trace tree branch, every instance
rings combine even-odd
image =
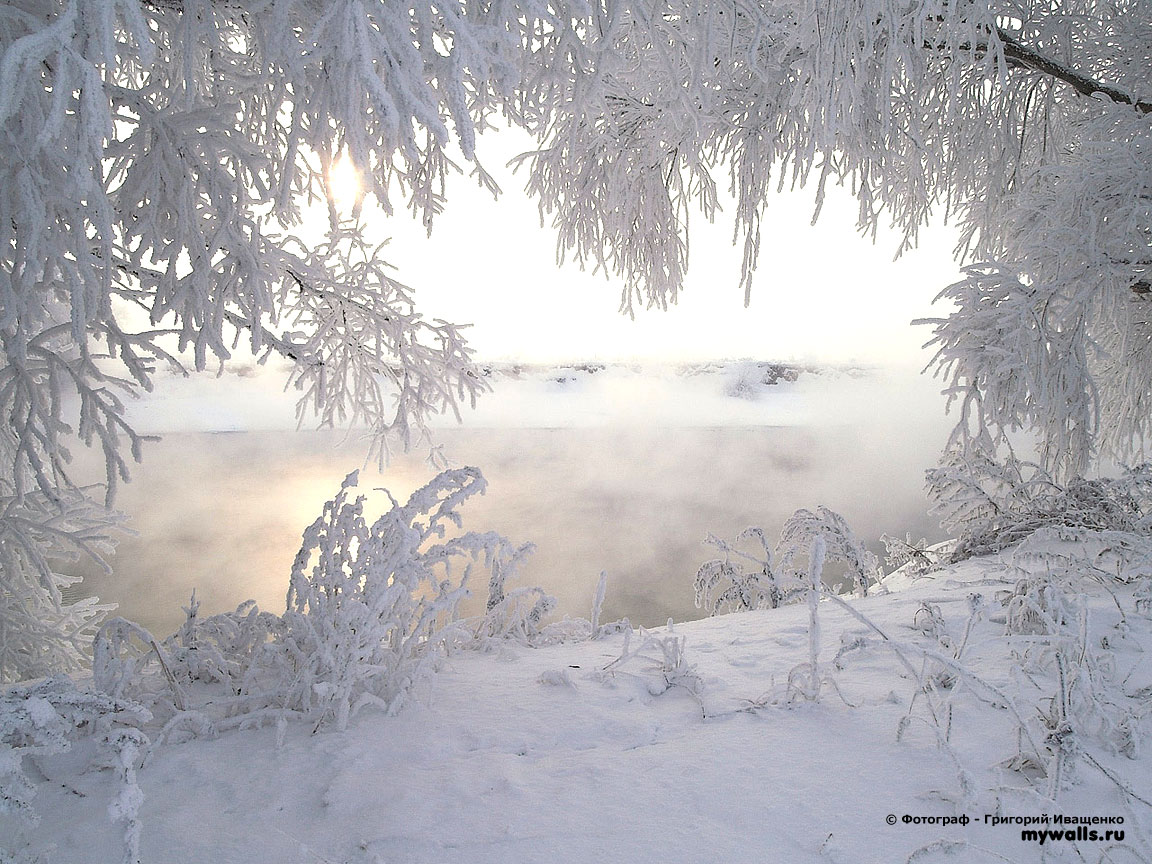
[[[996,34],[1002,44],[1005,58],[1015,65],[1043,73],[1063,81],[1084,96],[1093,96],[1098,93],[1105,95],[1115,102],[1130,105],[1143,114],[1152,113],[1152,102],[1138,101],[1129,94],[1113,86],[1100,82],[1065,65],[1053,60],[1026,46],[1001,28],[996,28]]]

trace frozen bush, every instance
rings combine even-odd
[[[501,596],[500,600],[488,608],[485,614],[480,618],[475,631],[475,644],[482,645],[493,639],[513,639],[527,645],[538,644],[543,632],[542,619],[556,608],[556,599],[545,592],[542,588],[533,586],[516,588]],[[587,639],[586,628],[581,628],[581,636]]]
[[[81,579],[58,572],[59,562],[75,561],[83,554],[103,565],[102,557],[113,550],[111,532],[123,521],[120,516],[89,501],[84,490],[64,489],[51,498],[42,493],[27,493],[23,497],[3,495],[0,483],[0,624],[0,683],[36,678],[59,672],[74,672],[87,666],[89,648],[103,617],[113,607],[99,604],[95,597],[69,602],[65,591]]]
[[[489,564],[490,575],[488,587],[488,595],[485,606],[486,612],[491,613],[507,601],[506,583],[509,578],[514,576],[523,560],[535,550],[534,544],[527,543],[515,549],[506,544],[495,550]],[[553,605],[541,600],[542,604],[548,606]]]
[[[740,533],[733,544],[709,534],[704,542],[717,548],[724,556],[707,561],[698,569],[694,582],[696,608],[707,608],[709,615],[716,615],[724,611],[737,611],[761,608],[776,608],[800,589],[798,583],[782,583],[774,566],[773,555],[763,531],[759,528],[749,527]],[[753,551],[745,551],[740,545],[752,541]]]
[[[1098,554],[1093,533],[1084,529],[1048,528],[1039,529],[1003,556],[1015,586],[1000,597],[1004,612],[1004,637],[1013,654],[1013,666],[1019,669],[1037,689],[1033,716],[1043,748],[1042,754],[1050,799],[1073,780],[1083,760],[1101,770],[1127,792],[1125,785],[1096,761],[1089,750],[1093,744],[1134,758],[1139,750],[1143,720],[1147,713],[1147,694],[1124,687],[1127,673],[1118,668],[1116,653],[1110,647],[1111,638],[1124,639],[1129,624],[1119,601],[1113,593],[1119,620],[1102,638],[1092,632],[1085,582],[1107,583],[1107,572],[1096,566]]]
[[[894,570],[903,568],[904,572],[911,576],[923,576],[938,566],[947,554],[938,547],[931,547],[925,538],[915,542],[910,534],[906,534],[904,540],[884,533],[880,539],[886,549],[886,563]]]
[[[527,548],[510,553],[510,543],[498,534],[468,532],[449,537],[449,530],[463,527],[458,508],[469,498],[486,490],[486,482],[477,468],[443,471],[402,505],[389,495],[393,507],[371,524],[364,516],[365,496],[348,497],[357,484],[357,472],[348,475],[336,497],[325,505],[323,513],[306,531],[292,570],[283,632],[274,646],[278,678],[274,685],[283,706],[344,728],[350,717],[366,704],[376,704],[390,712],[398,710],[410,690],[430,673],[476,563],[482,562],[492,574],[491,585],[497,585]]]
[[[148,740],[139,727],[151,719],[151,714],[137,702],[79,688],[68,678],[56,677],[23,683],[0,691],[0,828],[8,820],[15,823],[0,843],[0,861],[41,861],[29,843],[28,832],[38,824],[39,816],[34,807],[35,787],[24,772],[25,760],[66,752],[81,734],[97,735],[122,771],[122,808],[109,814],[114,821],[125,821],[125,862],[137,861],[140,826],[138,811],[142,798],[135,783],[136,758],[139,750]]]
[[[1076,477],[1061,484],[1040,466],[1009,455],[1001,460],[980,449],[948,452],[945,464],[926,472],[933,512],[947,531],[955,533],[959,540],[949,559],[953,562],[995,553],[1016,544],[1043,528],[1065,528],[1146,535],[1152,522],[1152,465],[1145,464],[1125,469],[1120,477],[1096,479]]]
[[[94,675],[97,685],[110,696],[130,696],[152,707],[164,724],[158,740],[174,734],[210,734],[236,726],[303,718],[341,728],[366,704],[397,712],[413,688],[426,681],[446,644],[475,644],[479,632],[487,637],[521,636],[530,643],[546,635],[540,621],[555,602],[538,588],[506,589],[505,584],[532,545],[515,546],[495,532],[463,532],[459,508],[472,496],[483,493],[487,485],[478,468],[443,471],[401,504],[385,491],[392,506],[374,522],[365,517],[366,495],[355,495],[359,473],[353,472],[306,531],[293,565],[283,615],[262,612],[250,600],[232,612],[201,618],[195,594],[185,609],[186,619],[178,631],[161,645],[141,626],[117,617],[104,626],[96,641]],[[459,621],[456,610],[478,566],[489,585],[488,612],[475,621]],[[160,675],[142,674],[154,662]],[[188,693],[202,698],[198,708]]]
[[[176,676],[183,683],[197,682],[224,684],[233,692],[242,692],[251,684],[264,657],[265,646],[283,636],[284,623],[281,617],[259,609],[253,600],[244,601],[234,611],[200,618],[198,602],[194,591],[189,606],[184,608],[186,619],[177,632],[162,643]]]
[[[858,596],[866,596],[870,586],[878,580],[881,574],[877,559],[854,534],[843,516],[820,505],[814,513],[805,509],[798,510],[785,522],[775,551],[781,572],[806,575],[815,540],[820,537],[825,548],[826,561],[845,565]]]
[[[842,516],[822,506],[814,513],[804,509],[797,510],[786,522],[774,552],[770,547],[762,529],[755,527],[745,528],[732,543],[709,534],[705,542],[721,551],[723,556],[705,562],[698,570],[694,580],[696,608],[706,608],[711,616],[723,612],[777,607],[806,595],[810,561],[815,541],[819,538],[824,548],[822,560],[845,565],[858,594],[864,596],[881,575],[877,559],[855,536]]]
[[[123,697],[138,679],[145,664],[155,658],[163,673],[173,710],[186,710],[188,698],[176,678],[163,648],[151,633],[136,623],[118,617],[112,619],[101,627],[94,642],[92,670],[96,688],[114,698]],[[149,700],[149,707],[153,707],[154,697]]]
[[[500,604],[488,610],[478,626],[476,645],[483,647],[488,645],[493,638],[512,638],[525,645],[536,647],[596,639],[631,630],[631,622],[626,618],[601,624],[603,604],[607,589],[607,573],[602,571],[595,590],[590,619],[565,617],[542,625],[540,620],[555,608],[556,600],[538,587],[513,589]]]

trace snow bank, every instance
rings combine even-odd
[[[1036,562],[1075,562],[1082,551],[1075,543],[1046,547],[958,565],[922,578],[905,577],[903,590],[849,601],[820,603],[822,697],[807,702],[792,679],[809,659],[809,609],[805,604],[725,616],[654,631],[538,648],[507,642],[488,653],[462,652],[448,658],[425,698],[393,717],[365,711],[340,734],[291,723],[279,743],[271,727],[161,747],[139,771],[142,860],[152,862],[422,862],[654,861],[669,862],[1010,862],[1147,860],[1152,819],[1152,758],[1141,748],[1152,685],[1148,577],[1129,583],[1082,578],[1057,585]],[[108,774],[66,754],[38,760],[36,808],[44,815],[36,843],[55,844],[55,864],[119,861],[121,837],[105,813],[117,790]],[[1028,619],[1030,597],[1044,614]],[[1080,657],[1063,668],[1052,660]],[[1129,717],[1126,733],[1113,721]]]

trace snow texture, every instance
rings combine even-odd
[[[204,736],[156,748],[135,775],[144,797],[139,809],[141,861],[515,862],[598,859],[856,862],[1147,860],[1152,798],[1145,745],[1151,679],[1142,658],[1152,647],[1152,620],[1135,599],[1149,578],[1100,581],[1091,565],[1110,553],[1106,543],[1046,537],[1016,551],[939,570],[929,576],[891,575],[870,596],[733,614],[649,632],[628,630],[605,638],[535,648],[510,640],[495,651],[454,653],[427,695],[395,715],[365,711],[338,734],[300,723]],[[33,851],[54,845],[54,863],[119,861],[125,838],[107,818],[109,802],[136,802],[116,787],[122,780],[63,755],[39,756],[29,780],[42,823],[30,837]],[[1122,818],[1123,840],[1027,841],[1018,822],[993,824],[992,818],[1054,815]],[[824,636],[810,638],[815,617]]]

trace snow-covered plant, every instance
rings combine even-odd
[[[1101,445],[1124,452],[1149,427],[1150,353],[1148,349],[1152,167],[1152,33],[1144,0],[1033,4],[1009,0],[920,0],[896,5],[878,0],[816,0],[806,3],[680,2],[610,4],[597,8],[559,91],[566,101],[541,116],[545,144],[526,157],[530,187],[558,230],[558,252],[624,274],[623,308],[675,302],[688,264],[690,214],[712,218],[718,204],[714,168],[726,168],[734,198],[736,239],[743,239],[745,289],[765,243],[759,229],[773,190],[807,181],[815,185],[817,214],[829,182],[849,187],[859,203],[858,228],[869,233],[888,220],[904,231],[903,246],[915,244],[919,228],[940,210],[962,229],[958,256],[974,269],[945,295],[958,302],[954,314],[937,321],[938,367],[981,424],[1009,429],[1023,424],[1039,429],[1053,463],[1079,465]]]
[[[606,571],[601,571],[594,596],[592,607],[591,616],[589,620],[590,626],[590,634],[592,638],[598,638],[602,633],[601,618],[604,600],[606,595],[608,578]]]
[[[761,528],[751,527],[741,532],[733,544],[709,534],[704,542],[719,549],[724,557],[708,560],[698,569],[694,581],[696,608],[706,608],[711,616],[725,611],[737,611],[760,608],[775,608],[787,601],[800,589],[798,585],[784,582],[774,567],[772,551]],[[753,551],[746,551],[738,545],[747,540],[755,541]]]
[[[279,616],[259,610],[250,600],[231,612],[201,618],[194,594],[181,628],[162,643],[137,624],[118,618],[105,624],[96,641],[94,675],[97,686],[112,696],[128,696],[147,704],[164,724],[156,741],[187,735],[211,734],[231,727],[301,718],[342,729],[361,708],[372,704],[394,713],[414,689],[425,684],[445,646],[476,643],[476,625],[531,640],[548,637],[539,620],[554,601],[538,589],[514,589],[476,621],[458,621],[457,608],[475,569],[486,573],[490,585],[500,585],[532,547],[515,546],[494,532],[463,532],[459,508],[487,486],[475,467],[443,471],[401,505],[387,492],[390,508],[372,522],[366,515],[367,496],[355,494],[359,472],[350,473],[320,516],[306,530],[291,572],[285,612]]]
[[[371,524],[364,516],[365,496],[349,497],[359,478],[351,473],[317,520],[306,531],[292,570],[282,635],[274,647],[281,666],[274,688],[281,705],[342,727],[364,705],[375,704],[390,712],[397,711],[410,691],[430,674],[443,641],[456,617],[457,604],[468,593],[465,585],[477,562],[503,571],[524,552],[524,547],[510,554],[508,541],[494,533],[454,533],[463,524],[457,509],[486,488],[486,481],[475,467],[443,471],[401,505],[389,495],[393,506]]]
[[[151,719],[150,713],[141,705],[132,701],[78,688],[69,678],[55,677],[9,686],[0,693],[0,826],[9,825],[10,829],[0,841],[0,860],[38,861],[27,832],[38,824],[40,816],[34,808],[35,788],[25,773],[25,760],[34,760],[66,751],[80,735],[96,735],[123,770],[121,795],[108,813],[114,821],[126,821],[125,844],[125,863],[138,861],[139,822],[138,810],[141,799],[135,780],[136,759],[140,747],[148,741],[139,727]]]
[[[1082,549],[1083,541],[1064,541],[1055,529],[1037,532],[1006,555],[1010,573],[1017,578],[1013,590],[1002,599],[1007,641],[1013,648],[1020,669],[1043,694],[1037,701],[1037,715],[1048,758],[1045,768],[1051,799],[1069,782],[1082,759],[1094,763],[1088,748],[1094,743],[1133,757],[1140,746],[1142,717],[1148,712],[1145,700],[1126,692],[1107,641],[1090,636],[1089,614],[1081,584],[1085,579],[1108,582],[1105,573],[1092,565],[1092,560]],[[1116,632],[1123,639],[1125,619],[1117,601],[1121,618]]]
[[[512,639],[526,645],[537,644],[541,638],[544,618],[556,608],[556,599],[537,586],[515,588],[504,594],[496,604],[490,607],[480,619],[474,636],[481,645],[491,640]]]
[[[805,594],[809,613],[808,634],[808,662],[792,670],[788,679],[789,690],[792,695],[801,697],[808,701],[819,702],[822,683],[822,675],[819,662],[819,656],[821,645],[821,632],[819,614],[819,603],[824,590],[822,579],[826,553],[826,546],[823,536],[817,535],[810,544],[810,557]]]
[[[588,622],[589,639],[598,639],[619,633],[632,630],[631,623],[627,617],[608,622],[602,622],[603,604],[607,593],[608,576],[606,571],[601,571],[593,601],[591,617]],[[563,622],[554,622],[549,628],[558,626]]]
[[[915,542],[910,534],[906,534],[904,539],[883,533],[880,539],[885,546],[886,552],[885,563],[894,570],[901,569],[910,576],[920,576],[926,574],[941,563],[946,556],[942,550],[930,546],[925,538]]]
[[[1054,635],[1063,631],[1075,616],[1070,603],[1071,599],[1060,583],[1045,575],[1030,576],[1016,582],[1013,590],[1005,599],[1006,634],[1015,635]]]
[[[250,689],[259,673],[260,663],[265,662],[265,647],[283,637],[284,623],[281,617],[259,609],[253,600],[246,601],[232,611],[203,618],[199,616],[199,603],[193,593],[189,606],[185,607],[186,619],[179,629],[162,644],[174,675],[180,684],[196,682],[227,685],[228,690],[234,693]]]
[[[1035,532],[1047,528],[1083,529],[1094,532],[1146,534],[1152,519],[1152,466],[1145,464],[1124,470],[1118,478],[1089,479],[1074,477],[1062,484],[1038,465],[1009,456],[998,460],[981,450],[964,449],[951,451],[945,464],[927,472],[930,500],[944,530],[958,534],[958,542],[949,557],[953,561],[995,553],[1022,541]]]
[[[537,586],[518,587],[505,592],[502,599],[477,618],[460,622],[472,631],[471,637],[463,642],[465,646],[486,650],[498,646],[500,641],[511,639],[525,646],[536,647],[596,639],[631,630],[631,624],[627,618],[601,624],[602,609],[607,586],[607,573],[602,572],[594,595],[590,619],[567,617],[543,623],[543,619],[556,609],[556,599]]]
[[[806,575],[815,542],[819,539],[825,549],[825,560],[844,565],[858,596],[867,596],[868,590],[879,578],[881,573],[877,559],[854,534],[843,517],[823,506],[819,506],[815,512],[804,509],[797,510],[784,524],[776,549],[779,572]]]
[[[840,515],[820,505],[815,513],[805,509],[797,510],[785,523],[773,552],[762,529],[752,526],[738,534],[734,543],[709,535],[704,542],[722,551],[723,557],[712,559],[701,565],[694,578],[696,608],[707,608],[712,616],[722,612],[776,607],[808,596],[808,579],[814,546],[818,540],[822,548],[821,571],[826,560],[844,565],[859,596],[866,596],[869,588],[881,575],[877,559],[856,537]]]
[[[960,677],[955,670],[958,664],[963,663],[964,655],[974,628],[984,618],[985,604],[983,595],[976,593],[968,595],[968,616],[965,623],[963,635],[958,639],[953,635],[944,618],[939,605],[924,601],[913,617],[913,627],[935,641],[937,650],[947,659],[944,663],[927,663],[923,675],[924,687],[936,693],[948,691],[957,683]],[[946,702],[935,713],[944,715],[944,741],[950,740],[952,717],[952,705]]]
[[[33,491],[20,496],[4,496],[0,479],[0,682],[45,676],[54,672],[75,671],[87,664],[91,643],[103,617],[113,607],[99,604],[95,598],[69,599],[64,592],[81,580],[60,572],[60,564],[85,553],[97,559],[111,551],[111,531],[121,523],[119,516],[89,501],[82,490],[63,490],[53,495]]]
[[[675,688],[683,689],[699,701],[704,688],[704,682],[697,672],[695,665],[688,662],[686,654],[686,637],[675,633],[673,623],[669,618],[666,635],[658,636],[641,627],[634,642],[633,631],[629,628],[624,630],[624,641],[620,655],[601,669],[596,676],[603,681],[608,681],[618,674],[638,675],[646,681],[646,689],[649,695],[659,696]],[[638,659],[646,661],[640,673],[631,673],[624,668]]]
[[[100,629],[94,641],[92,666],[93,682],[97,689],[114,698],[122,698],[139,677],[144,665],[152,659],[158,663],[167,687],[172,706],[177,710],[186,710],[188,698],[176,677],[164,649],[152,634],[140,625],[117,616],[105,623]]]
[[[698,675],[695,665],[688,662],[686,655],[686,637],[670,633],[661,638],[651,638],[646,647],[659,649],[659,658],[652,668],[657,671],[660,681],[655,687],[649,686],[649,692],[653,695],[659,695],[673,688],[682,688],[698,700],[704,688],[703,679]]]
[[[115,730],[107,736],[107,743],[114,753],[116,774],[120,783],[114,798],[108,807],[108,815],[113,822],[124,826],[124,847],[123,864],[141,864],[140,843],[142,824],[139,813],[144,797],[137,779],[137,762],[143,749],[148,743],[148,739],[138,728],[124,727]]]
[[[489,564],[490,576],[488,586],[488,594],[485,606],[486,612],[490,613],[505,602],[508,598],[506,584],[509,578],[515,576],[521,564],[535,549],[533,544],[527,543],[517,548],[502,546],[496,551]]]
[[[571,17],[532,1],[496,6],[425,4],[398,10],[378,0],[315,7],[277,0],[216,4],[130,0],[20,0],[0,5],[0,414],[0,536],[31,540],[20,560],[2,570],[3,627],[37,643],[25,663],[0,667],[4,680],[72,667],[94,628],[72,626],[93,611],[63,602],[36,563],[61,543],[86,552],[88,524],[59,529],[76,514],[76,499],[108,502],[145,441],[124,417],[125,397],[152,387],[158,366],[185,372],[228,363],[240,341],[263,362],[273,353],[291,365],[290,380],[323,424],[362,418],[383,449],[391,436],[411,444],[430,412],[454,411],[486,389],[458,326],[425,320],[356,223],[340,221],[333,205],[331,235],[314,243],[294,237],[304,202],[330,197],[332,166],[344,153],[385,212],[407,204],[429,225],[443,203],[445,177],[455,168],[445,152],[453,138],[470,161],[485,117],[513,100],[533,33],[545,26],[563,40]],[[105,458],[107,495],[88,496],[68,473],[70,446],[96,447]],[[18,618],[35,616],[39,630]]]
[[[1140,579],[1134,593],[1135,607],[1137,611],[1145,615],[1152,615],[1152,574],[1144,574]]]
[[[1084,110],[1067,128],[1071,138],[1053,147],[1047,160],[1019,178],[1007,202],[1003,231],[986,233],[987,262],[966,268],[964,279],[946,288],[940,296],[956,305],[948,318],[926,321],[934,326],[935,363],[961,407],[957,436],[964,437],[975,425],[999,438],[1013,429],[1030,428],[1040,431],[1042,465],[1062,479],[1083,472],[1099,452],[1126,459],[1141,451],[1141,443],[1150,431],[1150,293],[1152,262],[1148,252],[1152,228],[1152,105],[1134,110],[1101,99],[1084,101]],[[1148,38],[1129,25],[1108,21],[1104,33],[1113,27],[1118,38]]]

